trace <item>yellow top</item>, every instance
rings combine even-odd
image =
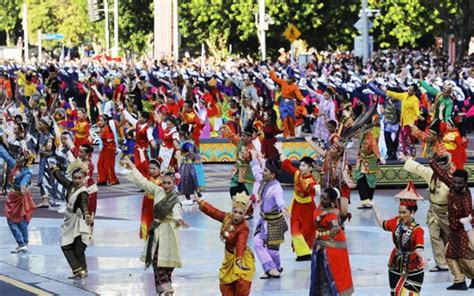
[[[386,94],[390,97],[397,100],[401,100],[401,126],[404,126],[412,124],[417,120],[420,113],[419,100],[415,95],[409,96],[408,92],[399,93],[391,91],[387,91]]]

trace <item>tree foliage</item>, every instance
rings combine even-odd
[[[39,29],[44,33],[61,33],[66,37],[61,41],[51,41],[43,42],[43,47],[47,48],[51,48],[56,46],[62,42],[69,46],[73,46],[91,42],[97,39],[97,35],[98,31],[95,25],[89,21],[87,13],[87,0],[27,0],[28,6],[28,27],[30,43],[37,43],[37,33]]]
[[[6,34],[6,42],[8,46],[11,46],[13,41],[12,38],[13,33],[13,29],[17,26],[20,21],[21,7],[22,1],[16,0],[2,0],[0,7],[0,31],[4,31]]]
[[[119,0],[119,40],[121,49],[124,50],[135,53],[143,54],[150,48],[151,40],[153,33],[153,1],[147,0]],[[111,12],[110,22],[113,23],[113,15]],[[109,4],[114,1],[109,0]],[[111,34],[114,32],[111,29]]]

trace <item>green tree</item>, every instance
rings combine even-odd
[[[0,7],[0,31],[4,31],[6,35],[6,42],[7,46],[11,46],[13,42],[12,41],[13,30],[18,24],[21,20],[20,14],[21,14],[22,1],[18,0],[2,0]]]
[[[100,31],[98,30],[97,25],[91,23],[88,18],[86,5],[88,0],[27,0],[28,6],[28,17],[30,42],[37,39],[37,31],[40,30],[44,33],[60,33],[65,36],[64,40],[58,41],[51,41],[43,42],[43,47],[50,49],[55,47],[60,43],[64,43],[69,46],[74,46],[89,42],[97,41],[97,35]]]
[[[379,9],[381,16],[374,19],[374,27],[376,31],[374,35],[380,46],[380,47],[407,46],[416,47],[420,39],[427,34],[431,34],[434,30],[436,26],[442,22],[439,17],[439,13],[429,5],[427,0],[388,0],[382,1],[374,0],[370,0],[369,5],[373,8]]]
[[[221,0],[217,1],[197,0],[181,1],[180,6],[180,32],[183,36],[183,47],[187,49],[198,50],[201,43],[207,43],[210,48],[220,48],[223,54],[229,43],[232,43],[234,49],[245,54],[257,54],[258,45],[257,28],[255,22],[255,14],[258,10],[258,1],[244,0]],[[352,38],[355,34],[355,29],[351,27],[357,19],[357,0],[344,1],[340,0],[331,1],[275,0],[266,0],[266,10],[275,22],[270,28],[266,35],[270,53],[275,49],[289,44],[282,35],[289,23],[296,25],[302,32],[301,38],[308,41],[309,45],[324,49],[329,45],[335,46],[342,45],[348,45],[352,43]],[[337,27],[338,33],[334,32]]]
[[[143,54],[149,49],[150,43],[153,33],[153,1],[147,0],[119,0],[119,43],[122,49],[134,53]],[[111,15],[111,23],[113,22],[112,13]]]

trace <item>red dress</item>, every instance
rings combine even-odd
[[[263,128],[264,138],[261,145],[261,152],[266,159],[279,155],[278,151],[274,146],[277,141],[276,137],[277,135],[282,133],[283,131],[278,128],[275,123],[275,125],[265,125]]]
[[[148,233],[154,218],[153,216],[154,206],[154,194],[146,192],[143,198],[142,208],[141,213],[141,220],[139,237],[145,241],[148,237]],[[157,185],[161,185],[162,180],[160,175],[157,177],[149,177],[147,180]]]
[[[109,182],[109,184],[118,184],[119,182],[115,174],[115,165],[116,147],[115,138],[113,132],[108,125],[101,130],[100,135],[102,142],[103,147],[100,152],[97,167],[98,165],[98,182],[101,183]]]
[[[287,159],[283,162],[282,169],[291,174],[294,175],[294,191],[293,198],[290,210],[291,216],[291,224],[292,244],[293,248],[298,256],[302,256],[309,255],[314,242],[315,234],[315,227],[313,222],[313,213],[316,208],[314,201],[315,194],[314,187],[318,183],[311,173],[307,176],[302,176],[299,170],[294,167],[293,166],[290,160]],[[299,238],[303,235],[304,241]]]
[[[410,225],[405,225],[399,216],[383,221],[383,229],[392,233],[393,242],[395,246],[391,253],[388,266],[389,268],[389,282],[395,296],[407,295],[402,290],[413,291],[419,293],[421,289],[421,285],[423,281],[423,266],[420,258],[415,251],[418,248],[424,249],[424,232],[421,226],[413,220]]]
[[[346,239],[344,231],[341,228],[334,237],[329,233],[333,227],[338,226],[340,227],[338,210],[334,209],[324,209],[320,207],[314,210],[314,218],[317,236],[313,249],[311,268],[311,273],[310,296],[329,295],[351,295],[354,290],[353,286],[349,256],[347,248]]]

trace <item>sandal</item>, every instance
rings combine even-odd
[[[67,278],[69,279],[79,279],[87,277],[87,272],[84,270],[82,269],[78,271],[71,276]]]
[[[280,278],[280,275],[275,276],[275,275],[270,274],[270,272],[266,271],[268,272],[265,272],[261,277],[260,275],[260,279],[265,279]]]
[[[443,268],[437,265],[436,266],[428,271],[433,272],[444,272],[450,270],[447,268]]]

